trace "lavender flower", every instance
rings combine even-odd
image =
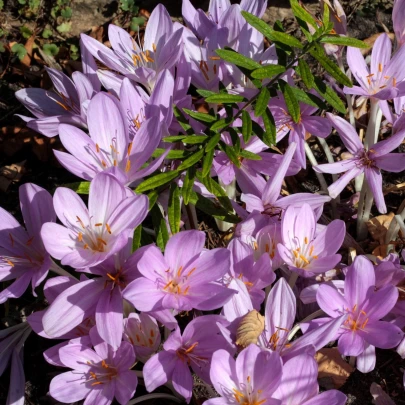
[[[181,232],[172,236],[166,246],[164,257],[156,246],[150,246],[146,248],[138,264],[138,269],[142,276],[128,285],[123,293],[125,298],[130,302],[140,311],[154,311],[164,309],[175,309],[179,311],[188,311],[192,309],[209,310],[221,307],[230,297],[235,292],[218,283],[229,269],[229,250],[219,248],[203,252],[205,237],[203,232],[191,230]]]
[[[322,310],[333,318],[345,315],[346,319],[337,335],[339,351],[346,356],[358,356],[357,367],[361,372],[368,372],[374,369],[375,363],[375,347],[387,349],[397,346],[400,342],[404,335],[400,328],[394,324],[380,320],[390,312],[398,300],[398,291],[393,285],[387,285],[375,292],[375,276],[373,267],[370,261],[363,256],[357,256],[347,272],[345,282],[344,296],[332,286],[324,284],[319,287],[317,294],[317,301]]]
[[[364,172],[367,183],[370,188],[375,200],[377,208],[381,213],[386,213],[386,207],[382,190],[382,177],[380,169],[386,170],[392,172],[400,172],[405,170],[405,153],[389,153],[400,145],[405,135],[405,129],[397,133],[386,140],[374,144],[370,150],[365,150],[363,145],[354,129],[348,122],[341,118],[328,113],[326,114],[337,130],[348,151],[354,156],[349,159],[329,164],[323,164],[314,166],[314,170],[323,173],[345,173],[338,180],[328,187],[329,194],[332,198],[336,198],[348,183],[354,178]]]
[[[218,329],[218,324],[226,325],[228,323],[222,317],[215,315],[208,315],[195,318],[189,323],[181,334],[179,328],[174,331],[165,342],[163,346],[164,350],[158,353],[149,359],[144,366],[143,371],[145,381],[146,389],[150,392],[169,381],[171,381],[176,391],[185,398],[189,404],[192,394],[193,381],[189,366],[201,378],[208,383],[211,384],[209,368],[213,354],[220,349],[231,351],[231,348]]]
[[[40,133],[48,137],[52,137],[58,134],[58,126],[62,123],[66,123],[80,127],[87,128],[87,120],[86,109],[88,103],[96,92],[90,79],[80,72],[74,72],[72,76],[73,81],[67,76],[58,70],[50,68],[46,68],[49,75],[54,85],[55,91],[48,91],[38,88],[31,88],[19,90],[15,93],[16,97],[37,119],[19,115],[18,116],[28,123],[27,126]]]
[[[335,253],[340,249],[345,235],[345,225],[343,221],[339,220],[335,220],[321,230],[317,232],[317,227],[315,214],[308,204],[305,204],[299,209],[292,207],[287,208],[282,220],[282,239],[283,243],[278,243],[278,251],[281,258],[288,266],[290,270],[298,272],[302,277],[310,277],[316,274],[325,272],[333,268],[341,260],[341,255]]]
[[[394,3],[392,15],[393,25],[394,30],[398,44],[401,46],[405,43],[405,2],[402,0],[395,0]]]
[[[45,279],[52,264],[50,257],[43,245],[40,233],[43,223],[56,222],[56,215],[53,208],[51,195],[44,189],[31,183],[27,183],[19,188],[20,205],[26,227],[25,229],[6,211],[0,208],[0,279],[4,281],[15,280],[12,284],[4,289],[0,294],[0,303],[4,303],[9,298],[20,298],[31,282],[33,295],[36,296],[34,289]]]

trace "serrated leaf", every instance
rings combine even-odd
[[[337,35],[326,35],[321,38],[320,41],[322,43],[332,44],[337,45],[354,47],[359,48],[368,48],[369,46],[364,42],[360,40],[354,38]]]
[[[209,175],[212,167],[215,149],[209,149],[211,150],[207,151],[203,159],[202,170],[202,176],[205,177]]]
[[[152,221],[156,236],[156,243],[163,253],[165,248],[166,244],[169,239],[169,234],[167,229],[166,222],[157,204],[155,204],[150,212],[151,214]]]
[[[298,100],[297,100],[293,91],[290,85],[288,85],[285,81],[281,80],[279,80],[279,82],[280,88],[284,96],[284,98],[288,111],[291,116],[291,117],[295,123],[298,123],[300,119],[300,109]]]
[[[190,196],[193,188],[195,176],[196,174],[196,170],[195,166],[190,166],[192,167],[188,168],[185,176],[183,181],[182,194],[184,200],[184,204],[189,204]]]
[[[276,127],[274,119],[268,107],[262,117],[265,130],[263,134],[263,138],[262,140],[266,145],[271,146],[276,144]]]
[[[180,173],[177,171],[171,171],[164,173],[160,173],[149,178],[145,180],[139,185],[138,186],[135,191],[138,193],[142,193],[149,190],[154,189],[169,182],[177,177]]]
[[[328,73],[341,84],[342,84],[348,87],[352,87],[353,85],[349,78],[347,77],[333,61],[328,58],[322,48],[319,45],[314,48],[310,49],[309,53],[315,58]]]
[[[228,62],[247,69],[252,70],[257,69],[262,67],[259,63],[245,56],[240,54],[235,51],[226,49],[220,49],[216,50],[216,52],[222,59]]]
[[[214,149],[218,144],[221,138],[221,134],[220,133],[216,133],[218,134],[213,135],[209,141],[207,143],[205,149],[208,152]]]
[[[204,149],[200,149],[182,162],[179,166],[177,170],[182,171],[195,164],[201,160],[203,156],[205,151]]]
[[[252,73],[252,77],[258,79],[272,78],[272,77],[281,73],[285,72],[285,68],[284,66],[276,65],[268,65],[253,71]]]
[[[205,101],[209,103],[219,104],[234,103],[242,102],[245,98],[244,96],[231,94],[223,93],[218,93],[220,94],[216,94],[208,96]]]
[[[25,39],[26,39],[30,38],[33,34],[33,33],[28,27],[24,26],[20,27],[20,32]]]
[[[19,60],[22,60],[25,56],[27,53],[27,51],[23,45],[21,44],[16,43],[11,47],[11,51],[16,54]]]
[[[298,64],[298,68],[299,74],[304,84],[308,89],[312,89],[314,85],[314,77],[311,72],[309,65],[303,59],[299,59]]]
[[[242,113],[242,134],[244,142],[247,143],[249,142],[252,132],[252,120],[249,113],[245,110],[243,110]]]
[[[251,152],[247,150],[241,150],[239,153],[240,156],[246,159],[250,160],[254,160],[258,161],[262,160],[262,157],[259,155],[255,153]]]
[[[62,10],[61,11],[61,17],[62,17],[66,19],[70,19],[72,16],[72,11],[71,7],[66,7]]]
[[[195,119],[200,122],[208,123],[212,123],[216,121],[218,119],[217,118],[211,115],[206,113],[202,113],[194,111],[184,108],[183,111],[191,117]]]
[[[290,4],[294,15],[309,24],[314,28],[316,29],[317,28],[317,24],[315,19],[313,18],[311,14],[302,7],[300,5],[297,0],[290,0]]]
[[[320,79],[316,77],[315,78],[315,83],[314,87],[319,94],[334,108],[338,111],[344,114],[346,113],[346,109],[345,105],[339,97],[331,87],[327,85]]]
[[[68,188],[74,191],[78,194],[82,194],[85,195],[89,194],[90,182],[86,181],[82,181],[84,182],[76,182],[72,183],[64,184],[64,187]]]
[[[265,111],[268,105],[270,98],[270,93],[267,87],[262,87],[257,99],[256,102],[254,110],[255,110],[255,116],[258,117],[262,115]]]
[[[181,209],[180,191],[176,183],[171,183],[170,190],[168,206],[168,218],[170,227],[172,234],[178,233],[180,231]]]
[[[133,31],[138,31],[139,28],[144,26],[145,22],[145,19],[142,17],[134,17],[131,19],[130,28]]]
[[[57,55],[59,51],[59,47],[57,45],[53,44],[44,44],[43,46],[43,50],[46,55],[51,56],[55,56]]]

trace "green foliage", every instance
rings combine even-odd
[[[75,60],[79,59],[80,55],[80,51],[79,47],[75,44],[71,44],[69,48],[70,52],[70,58],[73,60]]]
[[[79,194],[87,195],[89,194],[90,182],[86,181],[82,181],[84,182],[76,182],[72,183],[64,184],[64,187],[68,188],[74,191]]]
[[[138,31],[140,27],[144,26],[145,22],[145,19],[142,17],[134,17],[131,19],[130,28],[133,31]]]
[[[139,9],[139,7],[135,5],[135,0],[120,0],[120,9],[125,12],[129,12],[134,14],[138,13]]]
[[[53,44],[44,44],[43,46],[43,50],[46,55],[51,56],[55,56],[57,55],[59,51],[59,47],[57,45]]]
[[[33,33],[29,28],[25,26],[21,26],[20,28],[20,32],[23,37],[23,38],[27,39],[30,38],[33,34]]]
[[[48,28],[45,28],[42,33],[42,37],[45,39],[46,39],[50,38],[53,34],[52,30]]]
[[[16,54],[20,61],[21,60],[24,58],[27,53],[27,51],[24,46],[24,45],[16,43],[11,48],[12,53]]]
[[[62,34],[64,33],[68,33],[71,29],[72,23],[70,22],[64,22],[56,27],[57,31]]]

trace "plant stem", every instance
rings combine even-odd
[[[368,150],[375,144],[376,132],[379,128],[377,128],[377,124],[378,120],[377,118],[379,109],[378,99],[371,98],[370,101],[370,107],[369,120],[366,134],[364,144],[366,150]]]
[[[388,244],[396,239],[399,229],[398,221],[393,219],[391,222],[386,235],[385,242],[387,244]],[[397,211],[397,215],[399,215],[404,221],[405,217],[405,199]]]
[[[219,178],[219,183],[221,187],[223,187],[226,193],[230,200],[236,200],[236,179],[234,179],[229,185],[225,185]],[[234,224],[215,218],[215,220],[219,230],[222,232],[226,232],[231,228],[235,225]]]
[[[288,283],[291,289],[293,289],[295,285],[299,275],[297,272],[291,272],[291,273]]]
[[[346,94],[346,99],[348,107],[349,115],[349,119],[351,124],[354,128],[356,127],[354,113],[352,103],[352,96],[348,94]],[[341,70],[344,74],[346,74],[345,69],[343,63],[342,57],[339,57],[338,60],[338,65]],[[348,74],[347,76],[350,78]]]

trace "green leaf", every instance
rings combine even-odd
[[[207,152],[206,153],[203,159],[202,170],[202,176],[205,177],[209,175],[212,167],[213,160],[215,149],[211,149]]]
[[[241,150],[239,153],[240,156],[246,159],[250,160],[254,160],[258,161],[262,160],[262,157],[259,155],[255,153],[251,152],[247,150]]]
[[[208,136],[204,135],[191,135],[184,138],[183,138],[182,142],[186,144],[200,144],[204,142],[209,139]]]
[[[175,116],[179,123],[182,128],[187,134],[192,135],[194,132],[193,128],[191,126],[188,121],[185,117],[180,109],[176,106],[174,106],[173,109],[174,116]]]
[[[20,61],[21,60],[25,57],[25,56],[27,53],[27,51],[23,45],[21,44],[16,43],[11,47],[11,51],[17,55]]]
[[[153,190],[147,194],[147,196],[149,200],[149,211],[151,210],[156,203],[159,196],[159,192],[157,190]]]
[[[71,7],[68,7],[64,8],[61,12],[61,17],[65,19],[70,19],[72,16],[72,11]]]
[[[84,182],[76,182],[72,183],[64,184],[64,187],[68,188],[74,191],[78,194],[82,194],[85,195],[89,194],[90,182],[86,181],[82,181]]]
[[[239,168],[241,164],[238,158],[238,155],[233,147],[226,144],[224,144],[222,148],[223,150],[226,154],[233,164]]]
[[[314,85],[314,77],[311,72],[310,68],[306,61],[302,60],[304,59],[299,59],[298,64],[298,69],[300,77],[301,77],[304,84],[308,89],[312,89]]]
[[[270,98],[270,93],[267,87],[262,87],[262,88],[258,96],[255,106],[255,116],[257,117],[262,116],[265,111],[268,105]]]
[[[182,162],[179,166],[177,170],[180,171],[182,171],[195,164],[201,160],[203,156],[205,151],[204,149],[200,149]]]
[[[324,35],[320,40],[321,43],[324,43],[337,45],[354,47],[361,48],[368,48],[369,46],[364,42],[360,40],[353,38],[344,36],[336,35]]]
[[[48,28],[45,28],[42,33],[42,37],[46,39],[50,38],[53,34],[52,30]]]
[[[252,77],[257,79],[261,79],[270,78],[281,73],[285,72],[285,68],[284,66],[276,65],[267,65],[267,66],[257,69],[252,72]]]
[[[203,113],[198,112],[194,111],[184,108],[183,111],[191,117],[197,120],[198,121],[206,123],[211,123],[216,122],[217,118],[209,114]]]
[[[1,41],[0,43],[0,53],[6,52],[4,51],[6,50],[4,45]]]
[[[232,115],[231,117],[229,117],[222,119],[219,120],[212,125],[210,129],[213,131],[216,131],[220,130],[229,125],[233,122],[234,118]]]
[[[276,144],[276,127],[274,119],[268,107],[262,117],[265,129],[262,140],[266,145],[271,146]]]
[[[142,227],[142,225],[141,224],[136,227],[136,228],[133,235],[132,250],[132,252],[136,251],[141,245]]]
[[[156,203],[150,211],[153,225],[156,235],[156,243],[163,253],[165,248],[166,244],[169,239],[169,234],[167,229],[166,222],[157,204]]]
[[[51,56],[55,56],[57,55],[59,51],[59,47],[57,45],[53,44],[44,44],[43,46],[43,50],[46,55]]]
[[[290,87],[293,92],[296,98],[299,102],[302,102],[311,106],[326,110],[327,108],[326,104],[318,97],[313,94],[304,92],[304,91],[300,89],[295,87]]]
[[[221,104],[232,103],[236,103],[244,101],[245,97],[243,96],[231,94],[223,93],[219,93],[217,94],[211,95],[207,97],[205,101],[209,103]]]
[[[169,182],[179,176],[180,173],[177,171],[169,171],[171,172],[160,173],[149,178],[145,180],[139,185],[138,186],[135,191],[138,193],[142,193],[149,190],[154,189]]]
[[[168,218],[170,227],[172,234],[178,233],[180,230],[181,211],[180,190],[175,182],[170,185],[170,190],[168,206]]]
[[[216,50],[216,52],[222,59],[228,62],[244,68],[252,70],[257,69],[262,67],[259,63],[245,56],[240,54],[235,51],[226,49],[220,49]]]
[[[145,19],[142,17],[134,17],[131,19],[130,28],[133,31],[138,31],[140,27],[143,27],[145,23]]]
[[[135,0],[120,0],[120,6],[121,10],[126,11],[128,11],[134,14],[138,13],[139,9],[139,7],[135,5]]]
[[[314,87],[319,94],[334,108],[338,111],[344,114],[346,113],[346,109],[345,105],[339,97],[331,87],[327,85],[319,78],[315,77],[315,85]]]
[[[340,83],[348,87],[352,87],[353,85],[349,78],[343,73],[337,65],[328,58],[322,48],[318,44],[316,48],[312,48],[309,52],[321,65],[328,73]]]
[[[290,0],[290,4],[293,12],[295,16],[309,24],[314,28],[316,29],[318,25],[317,25],[316,21],[309,12],[304,9],[298,2],[298,0]]]
[[[189,202],[194,183],[195,176],[196,174],[196,170],[195,166],[190,166],[192,167],[188,168],[184,178],[182,190],[182,195],[184,200],[184,204],[188,204]]]
[[[249,142],[252,132],[252,120],[249,113],[245,110],[243,110],[242,113],[242,134],[245,144]]]
[[[188,151],[184,150],[170,150],[166,157],[166,159],[182,159],[187,158],[190,154]],[[161,148],[157,148],[152,154],[153,157],[159,157],[168,150]]]
[[[206,152],[208,152],[214,149],[218,144],[221,138],[221,134],[220,133],[216,133],[218,134],[213,135],[207,143],[205,148]]]
[[[65,22],[61,24],[56,28],[59,33],[67,33],[71,30],[72,24],[71,22]]]
[[[265,36],[271,41],[276,42],[293,47],[297,48],[302,49],[303,47],[302,43],[294,37],[285,33],[276,31],[269,26],[261,19],[245,11],[241,11],[242,15],[249,24],[255,28]]]
[[[196,174],[197,179],[207,188],[210,193],[214,194],[222,205],[227,211],[232,212],[233,208],[228,196],[227,195],[225,191],[215,180],[208,176],[204,177],[203,177],[201,172],[197,171]]]
[[[169,136],[165,137],[162,139],[164,142],[173,143],[180,141],[188,136],[184,135],[176,135],[174,136]]]
[[[28,27],[24,26],[20,27],[20,32],[25,39],[26,39],[30,38],[33,34],[33,33]]]
[[[209,96],[218,94],[218,93],[211,91],[203,89],[197,89],[196,92],[200,95],[205,98],[205,97],[209,97]]]
[[[291,117],[295,123],[298,123],[300,119],[300,109],[298,101],[296,98],[294,93],[290,85],[288,85],[285,81],[281,80],[279,80],[279,82],[280,88],[284,96],[285,101],[288,111],[291,116]]]

